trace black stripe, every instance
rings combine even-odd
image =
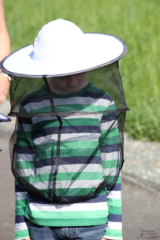
[[[39,103],[44,100],[49,100],[49,96],[47,92],[46,94],[35,96],[30,97],[26,98],[23,100],[21,102],[22,107],[23,107],[28,104],[30,103],[34,103],[38,102]]]
[[[31,146],[17,146],[16,152],[19,153],[27,154],[31,154],[35,153],[34,148]]]
[[[24,188],[20,185],[15,185],[15,192],[25,192]]]
[[[99,133],[100,135],[100,127],[96,126],[68,126],[70,127],[66,126],[68,127],[63,127],[62,130],[61,134],[65,134],[78,133]],[[50,127],[48,128],[44,128],[34,132],[33,135],[34,138],[38,138],[43,136],[47,136],[53,134],[58,134],[59,127]]]
[[[106,189],[110,192],[111,191],[121,191],[121,183],[116,183],[114,187],[109,187]]]
[[[108,217],[108,221],[115,222],[122,222],[122,215],[115,214],[117,215],[113,214],[109,214]]]
[[[98,195],[94,197],[93,198],[83,202],[84,203],[94,203],[107,202],[107,197],[104,193],[103,195]],[[29,196],[29,201],[30,203],[45,204],[47,203],[48,205],[48,203],[43,200],[42,200],[39,198],[35,196]],[[65,196],[65,200],[66,198],[70,201],[71,201],[76,197],[74,196]],[[81,203],[82,203],[82,201],[78,202]]]
[[[89,157],[88,156],[84,157],[80,157],[76,156],[78,157],[61,157],[60,160],[60,165],[64,165],[77,164],[86,164],[87,161]],[[36,168],[40,168],[46,166],[52,166],[53,164],[53,158],[47,158],[49,159],[45,159],[38,161],[36,161]],[[90,164],[101,164],[101,157],[97,157],[95,156],[91,159]]]
[[[112,121],[117,119],[117,117],[116,112],[113,112],[106,115],[103,115],[101,122],[104,122],[102,121],[107,122]]]
[[[103,153],[110,153],[115,151],[119,151],[120,150],[119,143],[115,144],[109,145],[101,145],[100,147],[100,151]]]
[[[24,215],[19,215],[21,216],[16,216],[15,219],[15,223],[21,223],[26,222],[25,219]]]

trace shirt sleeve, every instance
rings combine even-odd
[[[16,180],[15,183],[15,240],[21,240],[25,238],[29,237],[29,233],[28,229],[27,222],[24,216],[25,211],[27,202],[28,200],[27,195],[24,190],[23,187],[20,186]]]
[[[99,139],[104,139],[101,143],[100,150],[101,148],[101,156],[102,160],[103,174],[104,178],[108,178],[106,180],[111,183],[113,181],[114,181],[116,175],[119,170],[120,150],[119,142],[119,138],[118,123],[116,119],[117,118],[116,113],[117,112],[110,112],[112,113],[104,114],[101,121],[101,138]],[[103,237],[107,239],[117,239],[122,240],[122,213],[121,190],[121,175],[119,175],[118,179],[114,187],[115,188],[108,189],[107,195],[108,215],[108,223],[107,223],[105,232]],[[109,106],[110,111],[111,110],[115,110],[115,106],[114,101],[112,101]],[[107,135],[105,135],[106,133],[107,131]]]
[[[32,131],[32,123],[30,118],[19,118],[18,121],[17,139],[16,148],[16,155],[15,170],[18,175],[21,176],[21,179],[28,174],[29,174],[28,164],[31,164],[34,158],[34,153]],[[29,237],[29,233],[27,224],[27,220],[24,215],[25,215],[26,205],[27,207],[28,202],[28,198],[24,188],[16,181],[15,184],[15,240],[21,240],[25,238]]]

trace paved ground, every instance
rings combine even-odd
[[[123,188],[122,192],[123,204],[123,230],[124,240],[149,239],[160,239],[160,197],[157,195],[145,189],[140,187],[135,184],[131,183],[124,177],[123,180]],[[12,176],[10,169],[10,164],[8,146],[9,139],[4,137],[0,139],[0,149],[2,149],[2,152],[0,152],[0,165],[1,163],[0,172],[0,191],[1,195],[0,202],[0,240],[14,240],[14,179]],[[142,238],[139,234],[143,234]]]

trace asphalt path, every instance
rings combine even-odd
[[[130,182],[125,179],[122,173],[122,180],[123,178],[122,187],[123,215],[123,232],[124,240],[149,239],[160,239],[160,197],[154,193],[148,190]],[[9,155],[9,146],[8,148],[9,139],[3,135],[3,137],[0,137],[0,149],[3,149],[0,153],[0,240],[14,240],[14,206],[15,202],[14,193],[14,179],[11,172],[11,167]]]

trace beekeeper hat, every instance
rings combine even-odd
[[[106,34],[92,33],[83,33],[82,30],[73,23],[69,21],[59,19],[48,23],[42,27],[37,36],[34,42],[34,44],[30,44],[21,48],[14,52],[4,59],[1,65],[2,70],[7,73],[11,75],[22,76],[26,76],[35,78],[44,76],[61,76],[73,74],[87,71],[95,69],[112,63],[118,60],[124,56],[127,50],[125,43],[119,38],[115,36]]]

